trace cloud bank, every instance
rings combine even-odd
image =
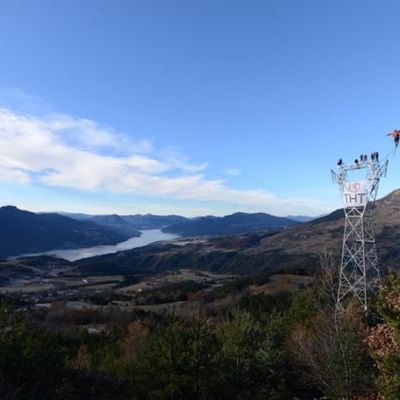
[[[192,165],[185,158],[171,157],[163,159],[155,156],[152,144],[145,140],[134,141],[126,134],[114,132],[112,129],[103,127],[93,121],[62,114],[52,114],[40,117],[16,112],[4,108],[0,110],[0,180],[7,180],[23,184],[30,183],[75,189],[83,191],[95,191],[119,194],[127,194],[185,200],[221,202],[253,207],[282,215],[294,210],[307,213],[316,213],[326,210],[324,205],[306,198],[282,198],[263,190],[240,190],[229,187],[224,180],[208,179],[205,175],[206,163],[199,165]]]

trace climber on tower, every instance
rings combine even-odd
[[[392,130],[394,131],[390,133],[385,136],[392,136],[394,140],[395,145],[396,149],[398,145],[400,140],[400,130]]]

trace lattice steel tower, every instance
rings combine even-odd
[[[338,184],[343,196],[343,201],[345,221],[337,300],[337,310],[343,310],[345,301],[348,296],[354,295],[359,301],[366,312],[368,308],[368,292],[377,290],[380,285],[380,275],[373,226],[373,214],[380,178],[386,176],[388,161],[380,163],[378,153],[373,153],[370,160],[360,161],[349,165],[339,162],[337,171],[331,171],[333,180]],[[360,180],[352,180],[350,175],[356,175]]]

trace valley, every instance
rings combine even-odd
[[[21,258],[0,263],[0,294],[13,299],[22,307],[49,307],[60,302],[72,307],[77,306],[91,308],[110,306],[127,310],[140,309],[148,311],[155,310],[185,309],[190,301],[191,307],[210,306],[218,297],[218,290],[241,281],[262,276],[266,279],[256,287],[247,282],[245,292],[262,293],[294,290],[300,285],[307,284],[310,276],[319,268],[321,255],[328,254],[338,260],[343,226],[342,212],[338,210],[322,218],[269,232],[256,232],[233,236],[176,238],[172,236],[165,236],[170,239],[143,246],[71,261],[48,255]],[[399,189],[376,203],[376,227],[378,251],[385,271],[398,266],[400,262],[398,247],[400,243],[400,220],[393,219],[393,211],[400,202]],[[292,277],[292,281],[284,283],[286,276]],[[235,295],[242,293],[240,288]]]
[[[180,269],[154,274],[148,273],[124,275],[115,274],[107,275],[91,274],[73,263],[50,257],[33,257],[0,264],[0,275],[3,279],[0,288],[0,297],[14,304],[18,309],[29,310],[50,310],[64,308],[65,312],[77,310],[90,310],[107,314],[112,309],[122,313],[136,311],[153,312],[162,315],[173,313],[185,317],[207,310],[207,313],[219,313],[235,304],[243,296],[249,294],[275,294],[286,291],[292,292],[298,288],[312,282],[310,277],[293,274],[263,274],[250,278],[244,278],[234,274],[224,273],[216,273],[191,269]],[[81,329],[77,324],[74,328]]]

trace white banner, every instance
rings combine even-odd
[[[352,182],[345,182],[344,184],[343,197],[344,207],[348,208],[351,207],[362,207],[366,206],[368,202],[367,189],[367,181],[354,181]]]

